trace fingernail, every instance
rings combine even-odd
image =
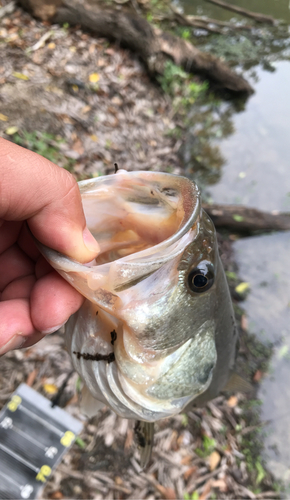
[[[88,249],[90,251],[94,253],[99,253],[100,251],[100,247],[99,245],[87,227],[86,227],[84,231],[83,232],[83,240],[85,245]]]
[[[46,330],[42,330],[42,332],[40,333],[46,334],[50,334],[57,331],[58,330],[67,322],[65,320],[65,322],[61,324]]]
[[[19,335],[14,335],[5,345],[0,348],[0,356],[1,356],[9,351],[21,348],[27,340],[26,337]]]

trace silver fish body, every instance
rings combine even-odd
[[[201,404],[216,396],[225,385],[234,364],[237,338],[232,305],[226,280],[218,252],[214,225],[201,207],[199,190],[194,183],[185,178],[163,173],[118,171],[115,175],[79,182],[87,225],[102,248],[96,260],[84,266],[46,247],[40,247],[46,258],[59,273],[87,299],[82,306],[69,320],[66,326],[66,342],[75,368],[81,376],[98,408],[98,401],[109,406],[120,416],[150,423],[178,413],[191,403]]]

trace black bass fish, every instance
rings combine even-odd
[[[70,318],[66,325],[66,341],[74,366],[88,389],[83,402],[90,414],[97,412],[104,403],[122,417],[137,419],[152,439],[150,428],[143,425],[178,413],[191,403],[199,405],[213,398],[225,387],[234,366],[237,336],[230,294],[218,251],[215,229],[211,220],[201,207],[200,194],[196,184],[185,178],[164,173],[148,172],[128,172],[120,170],[114,175],[79,182],[87,225],[100,245],[100,252],[95,261],[84,265],[74,261],[46,247],[41,246],[42,252],[54,268],[87,299],[79,311]]]

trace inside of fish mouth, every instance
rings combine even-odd
[[[101,251],[93,263],[104,264],[150,248],[173,236],[181,227],[185,218],[185,212],[182,195],[172,188],[166,187],[157,190],[155,186],[134,192],[134,185],[122,189],[112,186],[113,190],[107,195],[107,199],[99,200],[98,197],[83,196],[83,204],[88,228],[99,243]]]

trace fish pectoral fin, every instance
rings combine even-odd
[[[134,427],[135,437],[138,445],[140,456],[140,466],[143,471],[148,465],[151,457],[153,445],[154,437],[154,423],[141,421],[136,421],[135,428]]]
[[[90,418],[97,415],[98,413],[105,405],[104,403],[97,400],[92,396],[88,388],[84,385],[82,389],[80,407],[83,414]]]
[[[247,392],[246,393],[253,391],[253,386],[247,381],[242,377],[240,375],[233,371],[232,370],[229,378],[228,381],[225,386],[222,390],[225,391]]]

